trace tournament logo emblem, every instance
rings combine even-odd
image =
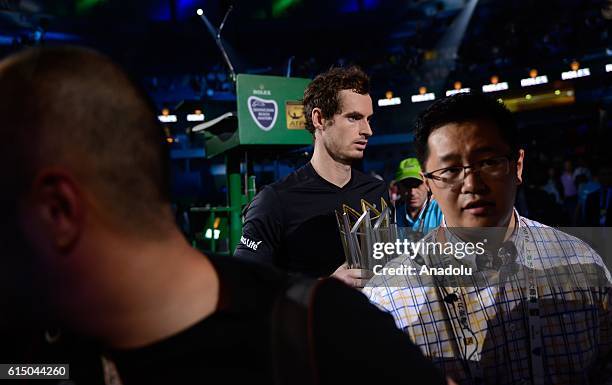
[[[248,105],[248,109],[251,115],[258,127],[265,131],[271,130],[276,121],[278,113],[278,106],[276,101],[264,99],[254,96],[250,96],[247,101]]]
[[[285,101],[287,129],[293,129],[291,130],[301,129],[305,129],[306,121],[304,111],[304,107],[302,103],[298,101]]]

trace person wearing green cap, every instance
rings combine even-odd
[[[436,201],[431,197],[431,193],[423,181],[420,164],[416,158],[408,158],[401,161],[395,175],[395,179],[400,197],[396,205],[396,222],[398,227],[409,228],[416,232],[417,239],[422,235],[427,234],[430,230],[439,226],[442,220],[442,213]]]

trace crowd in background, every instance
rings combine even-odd
[[[607,212],[610,204],[612,165],[606,161],[595,163],[587,161],[583,158],[565,159],[561,164],[551,161],[536,165],[530,170],[526,170],[527,176],[526,181],[519,193],[517,200],[517,208],[521,214],[529,216],[541,222],[558,226],[610,226],[610,220]]]

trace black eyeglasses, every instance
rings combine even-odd
[[[425,178],[430,179],[435,186],[439,188],[445,188],[454,187],[463,183],[467,174],[466,169],[472,169],[472,172],[479,173],[481,177],[492,179],[503,177],[508,175],[510,168],[510,158],[505,156],[484,159],[472,165],[447,167],[423,174]]]

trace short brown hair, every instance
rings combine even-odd
[[[309,84],[304,92],[303,104],[306,121],[306,129],[314,136],[315,128],[312,121],[312,112],[314,108],[320,108],[324,119],[330,119],[336,114],[341,112],[342,105],[340,105],[339,92],[343,90],[351,90],[362,95],[369,94],[370,80],[366,73],[356,66],[352,66],[347,68],[333,68],[319,75]]]

